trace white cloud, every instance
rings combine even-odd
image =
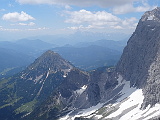
[[[12,28],[6,28],[0,27],[0,31],[8,31],[13,32],[22,31],[20,29]]]
[[[41,28],[39,28],[27,29],[29,31],[35,31],[44,30],[48,30],[50,28],[43,27]]]
[[[31,23],[23,23],[11,24],[11,26],[18,26],[16,25],[25,26],[34,26],[36,24],[33,22],[29,22]]]
[[[118,25],[116,26],[111,26],[111,28],[116,29],[123,29],[123,27]]]
[[[16,12],[5,14],[1,17],[3,18],[1,19],[14,22],[23,21],[34,20],[36,19],[26,13],[22,11],[21,13]]]
[[[121,19],[114,15],[105,11],[101,11],[95,12],[88,11],[83,9],[84,10],[76,11],[67,11],[68,17],[65,22],[68,23],[74,24],[76,26],[70,27],[67,28],[74,30],[81,29],[94,29],[92,28],[99,29],[108,29],[106,28],[115,29],[135,29],[136,26],[135,25],[137,24],[138,20],[134,17],[129,18]],[[80,26],[77,26],[78,25]]]
[[[70,12],[72,11],[65,12],[70,15],[70,16],[71,17],[64,22],[71,23],[79,24],[84,23],[89,23],[94,25],[98,25],[113,24],[117,24],[118,20],[119,22],[120,20],[119,18],[115,16],[110,13],[103,11],[93,12],[89,11],[82,9],[84,10],[76,11]]]
[[[151,10],[157,7],[158,6],[151,6],[146,2],[142,1],[142,5],[140,6],[134,7],[133,3],[125,4],[121,6],[117,6],[113,8],[113,13],[118,14],[123,14],[135,12],[143,12]]]
[[[5,11],[7,10],[4,9],[0,9],[0,12]]]
[[[8,5],[9,7],[13,7],[15,6],[9,3]]]
[[[32,26],[36,24],[33,22],[31,22],[27,25]]]
[[[18,23],[18,25],[25,26],[29,25],[28,24],[24,23]]]
[[[115,6],[122,5],[126,4],[131,3],[134,1],[139,1],[137,0],[15,0],[21,4],[51,4],[66,5],[70,5],[85,6],[89,6],[96,5],[104,7],[110,7]]]
[[[18,23],[18,25],[27,26],[32,26],[36,24],[33,22],[29,22],[31,23]]]
[[[128,18],[124,20],[122,20],[122,25],[127,26],[128,26],[136,22],[138,20],[134,17],[132,17],[130,18],[128,20]]]
[[[0,31],[6,31],[13,32],[17,32],[22,31],[20,32],[29,31],[37,31],[48,30],[50,28],[43,27],[35,28],[25,29],[11,28],[3,28],[1,25],[0,27]]]
[[[72,9],[69,5],[65,5],[65,9],[68,10]]]
[[[69,28],[67,29],[76,30],[83,30],[96,29],[103,29],[105,27],[100,26],[96,26],[90,25],[86,26],[80,25],[78,26],[67,27]]]
[[[150,10],[156,7],[154,6],[152,6],[148,4],[148,0],[15,0],[21,4],[47,4],[58,5],[62,5],[66,7],[64,8],[70,9],[70,5],[83,6],[98,6],[106,8],[107,7],[113,8],[113,12],[116,14],[123,14],[133,12],[142,12]]]

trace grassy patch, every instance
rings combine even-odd
[[[13,106],[14,104],[15,103],[19,101],[21,99],[22,99],[22,97],[17,99],[13,100],[15,101],[7,102],[9,103],[2,106],[0,106],[0,109],[8,106]]]
[[[37,100],[33,100],[33,101],[26,103],[22,105],[20,106],[22,107],[17,108],[15,111],[15,113],[20,114],[18,113],[27,112],[32,112],[36,103],[37,103]]]
[[[4,87],[4,85],[9,81],[6,79],[1,79],[0,82],[0,89]]]

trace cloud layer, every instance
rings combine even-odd
[[[112,9],[113,13],[118,14],[123,14],[133,12],[142,12],[150,10],[156,7],[154,6],[152,6],[148,4],[148,1],[150,0],[16,0],[18,3],[23,4],[47,4],[58,5],[62,5],[66,7],[67,5],[69,8],[69,5],[81,6],[85,7],[86,6],[97,6],[105,8],[110,8]],[[139,5],[140,6],[135,5],[137,2]]]
[[[126,4],[122,6],[118,6],[113,8],[113,13],[118,14],[123,14],[135,12],[143,12],[151,10],[157,7],[158,6],[150,6],[148,3],[144,2],[143,2],[141,6],[134,7],[133,4]]]
[[[3,20],[12,21],[12,22],[25,21],[34,20],[36,19],[26,13],[22,11],[21,13],[16,12],[4,14],[2,17]]]
[[[99,29],[103,28],[120,29],[135,29],[136,26],[138,21],[137,19],[133,17],[129,18],[121,19],[114,15],[105,11],[101,11],[95,12],[88,11],[83,9],[84,10],[76,11],[67,11],[68,17],[65,22],[68,23],[70,23],[76,25],[80,25],[78,26],[70,27],[70,29],[84,29],[101,28]],[[84,27],[85,26],[87,27]]]
[[[110,24],[116,24],[118,20],[119,21],[120,19],[119,18],[115,16],[110,13],[103,11],[93,12],[82,9],[83,10],[70,12],[69,11],[66,13],[70,15],[70,18],[67,20],[65,21],[67,22],[80,24],[81,23],[87,22],[85,23],[91,23],[95,25]]]
[[[30,22],[28,23],[21,23],[11,24],[11,26],[34,26],[36,24],[34,22]]]
[[[87,6],[96,5],[105,7],[112,6],[122,5],[126,4],[131,3],[134,1],[139,1],[137,0],[15,0],[21,4],[54,4],[67,5],[65,4],[72,5],[83,6]]]

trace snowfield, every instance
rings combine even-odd
[[[117,102],[113,104],[109,104],[105,105],[105,103],[100,103],[97,105],[84,110],[82,110],[77,114],[73,116],[74,115],[71,115],[72,112],[59,120],[73,120],[77,117],[91,118],[97,120],[138,120],[148,120],[154,117],[160,116],[160,104],[156,104],[155,106],[151,107],[150,108],[150,104],[146,109],[141,109],[141,106],[143,102],[144,97],[143,94],[142,89],[137,89],[133,87],[130,87],[130,82],[123,79],[121,75],[119,75],[117,81],[118,79],[118,84],[114,89],[119,88],[117,87],[123,86],[123,89],[117,94],[122,96],[121,97],[117,99]],[[80,95],[81,94],[84,92],[87,87],[88,86],[83,86],[81,89],[76,91],[76,93]]]
[[[103,104],[99,104],[101,103],[97,104],[96,106],[93,106],[87,109],[85,109],[81,111],[76,115],[74,116],[70,116],[70,113],[73,113],[71,112],[67,115],[64,117],[60,118],[60,120],[73,120],[77,117],[86,116],[88,116],[93,113],[97,110],[103,106]]]
[[[142,91],[142,89],[137,89],[136,91],[132,93],[129,97],[123,100],[122,102],[114,104],[113,104],[112,108],[113,107],[119,106],[118,110],[117,110],[105,118],[106,119],[111,118],[113,120],[147,120],[156,116],[160,115],[160,104],[157,104],[153,107],[151,108],[149,105],[146,109],[142,110],[141,109],[141,105],[143,102],[144,97]]]

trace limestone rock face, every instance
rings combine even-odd
[[[118,72],[127,80],[131,82],[131,86],[142,88],[145,96],[143,107],[145,107],[149,104],[153,105],[160,101],[160,93],[159,95],[160,87],[160,37],[160,8],[159,8],[154,9],[154,10],[146,12],[141,18],[135,31],[129,40],[124,50],[120,60],[118,63],[116,70]]]

